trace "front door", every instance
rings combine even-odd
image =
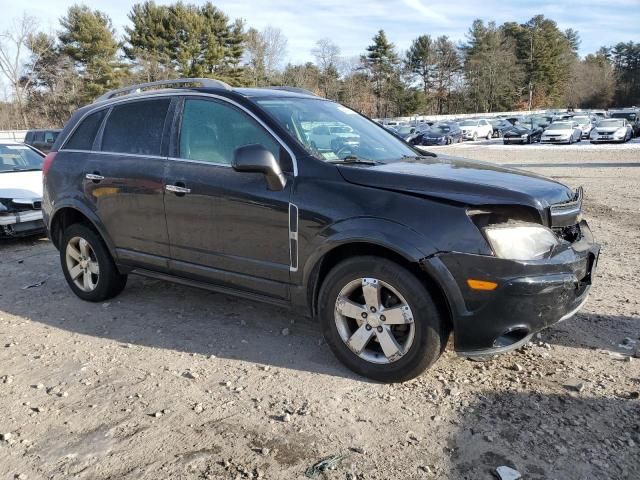
[[[269,191],[263,174],[235,172],[231,167],[234,151],[238,147],[250,144],[262,144],[279,159],[281,147],[277,140],[257,121],[241,108],[222,99],[186,98],[182,106],[181,121],[177,132],[174,158],[169,158],[166,179],[165,207],[171,254],[170,268],[174,274],[231,288],[282,299],[287,298],[290,266],[289,239],[289,200],[293,176],[287,175],[287,184],[283,191]]]

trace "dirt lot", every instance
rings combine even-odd
[[[326,474],[331,479],[491,479],[497,466],[512,466],[527,479],[638,479],[640,465],[640,359],[632,357],[640,343],[640,296],[637,285],[640,251],[640,143],[624,147],[506,147],[479,143],[441,149],[447,153],[525,166],[574,186],[585,185],[587,217],[603,247],[596,283],[585,309],[577,316],[544,332],[535,344],[483,364],[454,356],[450,347],[434,368],[418,379],[401,385],[381,385],[355,377],[334,359],[314,323],[282,309],[132,276],[123,294],[107,304],[89,304],[75,298],[65,284],[54,248],[45,239],[8,242],[0,245],[0,478],[161,479],[304,478],[305,468],[332,454],[348,455],[336,469]]]

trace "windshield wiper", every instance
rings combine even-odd
[[[383,163],[378,161],[367,159],[361,158],[354,155],[348,155],[342,159],[336,160],[330,160],[329,163],[336,164],[356,164],[377,165]]]

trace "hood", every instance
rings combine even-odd
[[[600,126],[602,127],[597,127],[595,128],[596,132],[600,133],[605,132],[614,132],[618,130],[626,130],[626,127],[622,126]]]
[[[507,130],[504,134],[506,136],[517,136],[530,133],[534,130],[532,128],[521,126],[513,126]]]
[[[424,136],[430,138],[441,138],[446,136],[447,135],[451,134],[451,131],[446,132],[434,131],[430,130],[422,133]]]
[[[529,172],[508,168],[485,162],[475,161],[454,157],[439,155],[435,157],[419,157],[410,160],[369,167],[339,166],[339,170],[347,182],[372,187],[406,192],[469,205],[485,205],[494,204],[530,206],[540,211],[552,204],[566,202],[572,199],[574,194],[572,190],[563,184]]]
[[[43,195],[43,179],[41,171],[27,171],[21,172],[0,172],[0,198],[21,199],[41,199]]]
[[[552,129],[550,130],[548,129],[544,131],[544,135],[571,135],[573,132],[573,128],[569,127],[568,128],[556,129]]]

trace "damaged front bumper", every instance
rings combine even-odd
[[[513,350],[528,342],[532,335],[540,330],[574,315],[586,301],[599,254],[599,245],[595,243],[586,222],[581,222],[582,238],[570,245],[566,245],[548,259],[531,261],[513,261],[490,256],[451,252],[438,254],[422,261],[422,268],[433,278],[437,280],[448,301],[453,323],[455,349],[461,355],[471,357],[484,357]],[[490,281],[499,284],[495,290],[481,291],[471,289],[466,282],[470,278]]]
[[[0,237],[14,237],[25,236],[44,232],[45,227],[41,210],[28,210],[24,211],[7,213],[0,214]]]

